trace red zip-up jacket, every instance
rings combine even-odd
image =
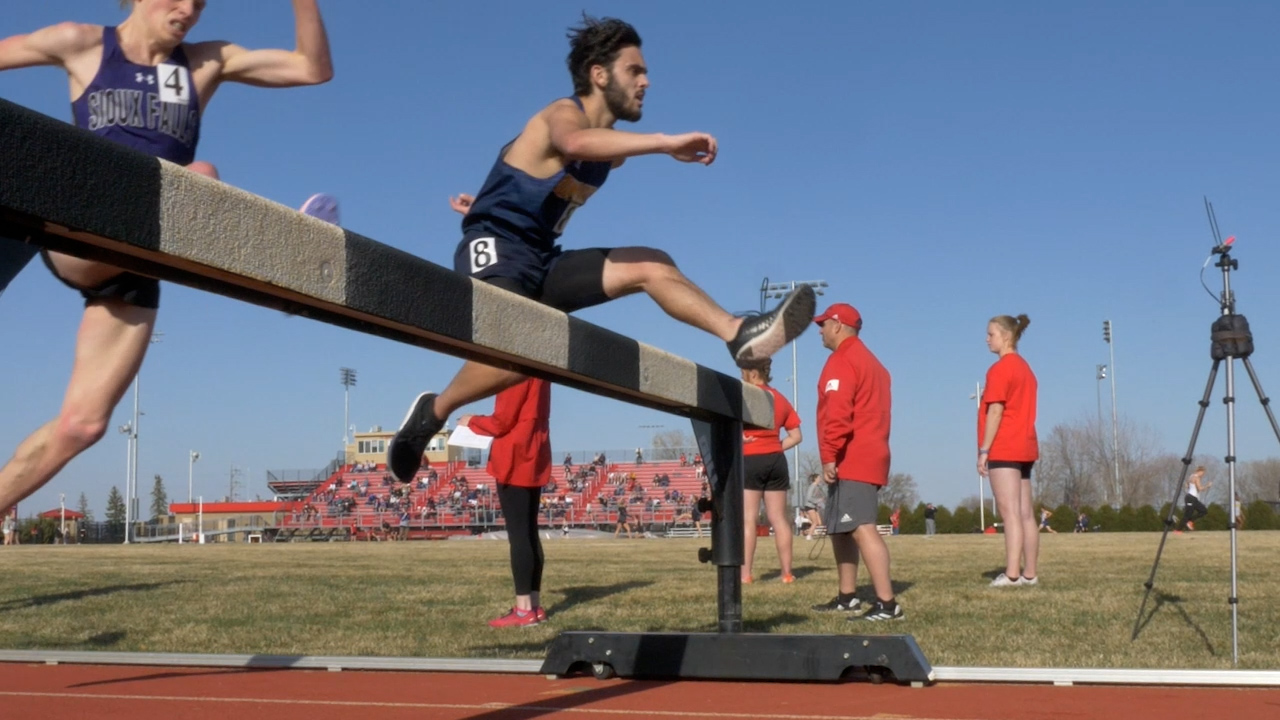
[[[545,380],[530,378],[497,394],[493,415],[472,417],[467,425],[474,433],[495,437],[490,449],[487,470],[499,483],[521,487],[543,487],[551,480],[552,456],[549,438],[550,384]]]
[[[820,458],[823,463],[836,463],[838,477],[842,480],[858,481],[882,486],[887,484],[890,464],[891,382],[889,373],[858,337],[850,337],[843,341],[826,361],[818,382],[817,428]]]

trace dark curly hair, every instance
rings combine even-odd
[[[592,67],[598,65],[610,67],[623,49],[630,46],[640,47],[642,43],[640,36],[633,26],[616,18],[595,18],[583,12],[583,24],[569,29],[567,37],[570,41],[571,49],[567,59],[567,64],[573,80],[575,95],[588,96],[592,90],[590,72]]]

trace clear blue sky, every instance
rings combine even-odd
[[[1108,361],[1101,320],[1114,321],[1120,412],[1154,430],[1174,453],[1184,449],[1209,366],[1208,327],[1218,310],[1196,275],[1211,245],[1200,198],[1213,199],[1224,234],[1238,235],[1236,290],[1257,336],[1256,366],[1269,391],[1280,394],[1280,209],[1277,198],[1280,57],[1273,48],[1280,6],[1264,2],[892,3],[643,3],[591,2],[587,11],[629,19],[641,32],[652,81],[639,131],[708,131],[719,137],[721,155],[710,169],[655,156],[631,161],[578,213],[563,240],[566,247],[650,245],[668,250],[693,279],[730,310],[755,309],[761,280],[828,280],[828,300],[853,302],[866,317],[865,340],[894,375],[893,469],[913,474],[924,498],[948,504],[975,493],[973,388],[993,359],[984,346],[986,320],[994,314],[1026,312],[1033,319],[1021,348],[1040,378],[1040,431],[1096,412],[1094,366]],[[447,266],[460,232],[446,196],[479,188],[498,149],[546,102],[569,93],[564,34],[583,2],[366,3],[323,1],[338,75],[325,87],[277,91],[227,85],[206,113],[199,157],[218,164],[225,181],[293,206],[316,190],[339,195],[347,227]],[[142,368],[141,492],[159,472],[174,499],[185,499],[188,449],[197,449],[196,494],[222,496],[233,465],[249,472],[249,495],[266,494],[265,469],[321,467],[340,450],[343,404],[338,367],[358,369],[350,416],[357,427],[394,426],[417,391],[441,388],[460,361],[167,284],[158,329],[166,334]],[[0,324],[8,339],[1,357],[0,451],[7,456],[25,435],[56,412],[66,382],[81,302],[36,263],[0,298]],[[647,424],[687,430],[684,419],[557,388],[552,426],[556,451],[635,447],[648,441]],[[731,373],[722,343],[675,323],[642,296],[581,313],[583,318]],[[123,486],[129,395],[117,411],[111,433],[23,506],[24,516],[86,491],[99,518],[110,486]],[[228,39],[249,47],[293,47],[290,3],[213,0],[191,39]],[[68,0],[57,3],[15,3],[5,12],[0,36],[24,32],[65,19],[112,24],[122,16],[110,0]],[[63,119],[70,117],[65,78],[54,68],[0,73],[0,96]],[[1251,391],[1241,387],[1239,456],[1251,460],[1280,452]],[[816,377],[826,353],[812,331],[799,340],[800,409],[810,449]],[[1215,401],[1199,449],[1225,455],[1222,407]],[[775,364],[776,384],[790,396],[790,352]]]

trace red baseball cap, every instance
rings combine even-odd
[[[838,320],[844,325],[855,328],[861,328],[862,324],[862,319],[858,311],[853,307],[845,303],[834,303],[821,314],[814,318],[814,322],[820,325],[827,320],[834,318]]]

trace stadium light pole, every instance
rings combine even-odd
[[[772,284],[766,276],[760,286],[760,313],[765,312],[767,298],[783,298],[798,287],[809,286],[813,288],[816,295],[825,295],[824,289],[830,286],[826,280],[791,281]],[[803,505],[803,494],[807,488],[806,484],[800,482],[800,448],[798,444],[793,450],[793,461],[794,467],[792,475],[795,480],[792,485],[794,491],[792,500],[795,505]],[[798,357],[797,344],[794,339],[791,344],[793,365],[791,377],[793,388],[791,403],[798,416],[801,409],[798,398]]]
[[[129,496],[134,457],[134,427],[132,423],[127,423],[117,428],[120,433],[126,435],[127,441],[126,464],[126,487],[124,493],[124,498],[126,506],[126,513],[123,544],[130,544],[129,529],[131,514],[128,500]]]
[[[120,432],[128,435],[129,441],[129,459],[125,493],[126,509],[126,522],[124,540],[124,544],[130,544],[131,525],[138,515],[139,509],[137,505],[137,477],[140,415],[140,377],[141,371],[135,374],[133,386],[134,405],[132,422],[121,427]],[[153,332],[148,344],[159,344],[164,336],[164,332]]]
[[[980,523],[981,528],[985,533],[985,512],[984,505],[985,501],[984,494],[984,485],[982,475],[978,473],[979,499]],[[975,382],[975,393],[971,394],[970,398],[975,400],[976,407],[980,415],[981,412],[981,386],[980,382]],[[995,513],[993,496],[993,517]]]
[[[200,457],[200,453],[192,449],[189,453],[189,476],[188,499],[188,503],[192,503],[193,493],[193,468],[194,464]]]
[[[347,434],[349,430],[349,397],[350,387],[357,385],[357,375],[356,370],[341,366],[340,371],[341,382],[344,387],[344,426],[343,451],[351,441]]]
[[[1114,368],[1114,355],[1113,328],[1110,320],[1103,320],[1103,337],[1109,348],[1112,404],[1113,465],[1114,477],[1114,493],[1113,500],[1117,508],[1121,504],[1122,498],[1118,451],[1118,414],[1116,400],[1116,380]]]
[[[1099,363],[1096,367],[1096,382],[1097,413],[1099,429],[1101,433],[1103,420],[1102,415],[1100,387],[1101,389],[1101,382],[1107,378],[1107,365]]]

